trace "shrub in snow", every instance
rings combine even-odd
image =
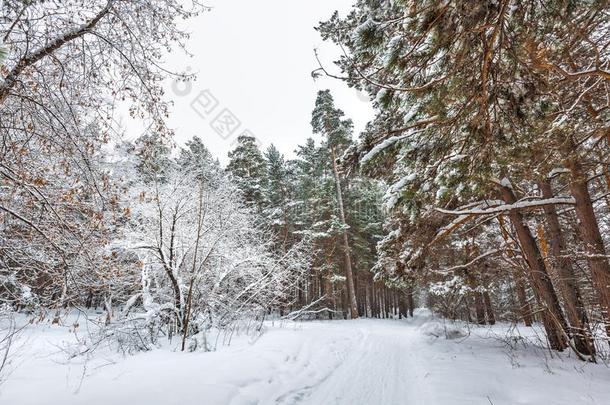
[[[440,337],[444,337],[447,339],[454,339],[466,337],[469,333],[463,328],[455,323],[435,320],[424,323],[419,329],[423,334],[428,336],[432,336],[436,338]]]
[[[459,313],[464,307],[464,303],[467,296],[472,293],[472,289],[467,285],[463,277],[458,276],[454,276],[448,279],[431,284],[428,289],[428,303],[438,314],[451,319],[455,319],[459,317]]]
[[[239,191],[219,169],[211,165],[204,170],[190,158],[185,164],[169,159],[162,164],[148,165],[145,160],[139,170],[153,167],[143,181],[131,184],[132,201],[140,202],[131,206],[129,229],[113,248],[127,249],[137,254],[141,272],[140,290],[125,301],[122,310],[115,319],[109,319],[105,333],[114,337],[129,350],[145,350],[156,345],[161,336],[179,340],[182,350],[207,348],[204,335],[211,329],[233,330],[234,324],[243,319],[261,319],[272,309],[288,303],[290,292],[294,291],[309,263],[306,242],[297,244],[283,254],[274,249],[271,235],[257,225],[252,211],[241,203],[243,199]],[[154,174],[162,166],[162,173]]]

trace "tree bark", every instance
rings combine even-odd
[[[475,310],[477,322],[480,325],[484,325],[486,324],[485,315],[485,308],[482,294],[479,292],[475,292],[474,301],[475,299]]]
[[[485,316],[485,311],[483,299],[482,294],[477,290],[478,284],[475,278],[471,272],[465,269],[465,277],[468,285],[474,292],[474,307],[476,318],[477,323],[480,325],[486,325]]]
[[[562,351],[567,347],[567,342],[565,338],[565,333],[561,329],[567,326],[555,291],[544,262],[542,255],[530,230],[526,225],[522,215],[518,209],[511,209],[508,215],[515,229],[524,256],[528,265],[533,283],[534,289],[544,308],[542,315],[543,324],[549,341],[550,347],[555,350]],[[499,185],[502,197],[505,203],[512,204],[516,203],[516,198],[511,187],[504,185]]]
[[[367,317],[372,317],[372,315],[369,309],[371,305],[370,292],[370,285],[368,282],[365,287],[365,293],[364,312],[364,316]]]
[[[191,306],[192,302],[192,295],[194,282],[194,278],[191,277],[189,284],[186,306],[183,323],[182,339],[181,346],[181,351],[185,350],[187,335],[188,337],[188,331],[190,319]]]
[[[385,310],[386,318],[389,319],[391,318],[391,303],[392,299],[391,295],[391,291],[386,285],[384,288],[385,306]]]
[[[564,299],[566,314],[570,324],[570,333],[574,341],[575,348],[582,354],[592,356],[596,353],[587,315],[570,258],[567,254],[566,243],[562,233],[557,211],[554,205],[544,205],[544,210],[547,227],[548,241],[550,248],[549,262],[556,273],[557,283]],[[539,182],[543,198],[550,199],[554,197],[551,184],[547,179]]]
[[[525,326],[531,327],[533,323],[532,313],[531,308],[527,300],[527,295],[525,285],[523,280],[518,274],[515,278],[515,282],[517,293],[517,297],[519,302],[519,306],[520,314]]]
[[[350,318],[353,319],[358,319],[358,314],[357,303],[354,288],[354,283],[351,260],[349,243],[347,230],[345,229],[347,225],[346,223],[343,202],[340,178],[336,162],[336,156],[334,146],[331,150],[332,165],[336,186],[337,202],[341,221],[344,228],[343,233],[343,240],[345,260],[345,268],[347,289]]]
[[[483,294],[483,297],[485,306],[485,310],[487,317],[487,321],[490,325],[494,325],[496,322],[495,316],[491,302],[491,299],[489,294],[486,290]]]
[[[410,287],[407,295],[408,303],[408,308],[409,316],[412,317],[414,316],[414,304],[413,289],[414,288]]]
[[[370,304],[371,312],[370,316],[373,318],[377,317],[376,316],[376,300],[375,289],[375,285],[376,284],[372,283],[370,289]]]
[[[575,200],[575,209],[578,220],[578,228],[580,236],[585,246],[587,259],[591,272],[593,284],[597,293],[606,329],[606,333],[610,338],[610,264],[607,257],[603,241],[598,223],[596,219],[588,187],[586,174],[576,157],[570,157],[566,163],[572,177],[570,185],[570,191]]]

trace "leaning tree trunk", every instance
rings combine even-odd
[[[341,187],[340,178],[336,162],[336,156],[334,146],[331,150],[332,166],[335,179],[336,187],[337,201],[341,222],[343,226],[343,240],[345,260],[345,268],[348,299],[349,310],[351,319],[358,319],[358,314],[357,303],[355,293],[349,243],[345,217]]]
[[[610,337],[610,264],[608,260],[599,226],[595,216],[591,198],[588,188],[586,173],[584,173],[579,161],[575,156],[566,161],[572,177],[570,185],[570,191],[575,200],[575,209],[578,220],[578,228],[580,236],[585,245],[587,261],[591,270],[592,280],[600,302],[602,314],[605,323],[607,336]]]
[[[520,246],[529,268],[535,291],[543,306],[544,310],[541,315],[549,343],[552,349],[561,351],[567,347],[564,329],[567,325],[563,315],[559,301],[546,268],[542,255],[530,230],[525,223],[522,215],[518,209],[511,209],[508,215],[515,229]],[[500,189],[502,197],[505,203],[513,205],[516,201],[512,188],[501,184]]]
[[[548,240],[551,253],[550,262],[557,275],[557,283],[564,299],[566,314],[570,324],[570,330],[574,343],[575,348],[582,354],[591,356],[595,356],[595,348],[591,334],[588,318],[578,285],[570,257],[567,254],[566,247],[566,243],[562,233],[557,211],[554,205],[545,205],[544,210],[547,227]],[[551,185],[548,180],[544,180],[539,183],[543,199],[551,199],[554,197]]]

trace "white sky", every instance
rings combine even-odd
[[[295,148],[311,135],[310,120],[317,90],[331,88],[337,104],[355,123],[355,137],[372,116],[372,109],[359,93],[337,80],[328,78],[312,79],[311,73],[317,66],[313,50],[317,47],[326,67],[336,71],[332,63],[340,53],[339,49],[323,41],[313,28],[321,21],[329,18],[336,9],[344,16],[349,10],[354,0],[208,0],[207,4],[213,7],[212,12],[207,12],[189,23],[188,28],[192,33],[188,48],[193,58],[174,55],[169,65],[182,68],[189,67],[199,75],[188,94],[182,96],[185,87],[178,87],[178,92],[174,91],[175,85],[168,84],[168,97],[176,102],[170,123],[176,132],[179,145],[194,135],[200,136],[212,153],[224,163],[235,139],[243,130],[248,129],[261,141],[263,149],[273,142],[285,155],[291,157]],[[224,108],[228,108],[243,124],[227,139],[223,139],[210,127],[210,123]],[[211,114],[203,118],[191,107],[191,102],[207,88],[219,102],[218,106]]]

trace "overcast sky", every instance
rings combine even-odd
[[[214,9],[189,22],[188,29],[192,34],[188,48],[194,57],[172,56],[171,65],[187,67],[198,73],[198,78],[191,88],[168,82],[168,95],[176,104],[170,123],[176,130],[179,145],[194,135],[200,136],[211,151],[224,162],[238,135],[247,129],[258,138],[264,149],[273,142],[286,156],[293,156],[293,150],[312,134],[309,122],[317,91],[328,88],[332,90],[337,103],[355,123],[356,135],[372,116],[371,107],[358,92],[339,81],[327,78],[312,80],[311,73],[317,66],[313,48],[318,48],[326,66],[331,67],[341,50],[323,41],[313,27],[320,21],[328,19],[336,9],[344,16],[349,10],[354,0],[210,0],[206,3]],[[227,124],[231,114],[241,122],[238,128]],[[225,139],[210,126],[214,121]]]

